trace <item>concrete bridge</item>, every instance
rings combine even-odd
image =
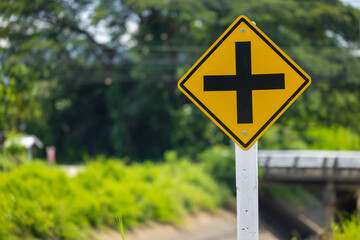
[[[262,179],[261,181],[263,185],[272,185],[276,184],[287,185],[299,185],[304,186],[321,198],[329,213],[329,216],[334,216],[335,211],[343,211],[352,212],[357,209],[360,210],[360,151],[331,151],[309,150],[259,150],[259,164],[262,168]]]
[[[263,173],[264,181],[273,182],[278,182],[284,184],[298,183],[311,184],[322,184],[330,182],[337,184],[352,185],[350,184],[359,185],[360,183],[360,151],[330,151],[308,150],[259,150],[259,165],[263,167]]]

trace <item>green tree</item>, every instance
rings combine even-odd
[[[261,29],[312,77],[313,84],[279,121],[279,128],[289,128],[301,132],[307,128],[343,126],[360,135],[360,109],[359,100],[360,81],[358,77],[360,73],[359,44],[359,27],[360,11],[335,0],[320,1],[268,0],[241,2],[230,1],[152,0],[93,1],[85,0],[37,0],[29,4],[26,0],[0,1],[0,100],[0,130],[16,129],[36,134],[48,144],[56,145],[60,154],[73,159],[87,153],[91,154],[106,153],[112,155],[137,157],[142,159],[160,157],[166,149],[176,149],[193,154],[215,143],[227,143],[227,138],[176,89],[176,82],[229,25],[237,16],[243,14],[254,20]],[[305,134],[299,134],[300,141],[307,141]]]

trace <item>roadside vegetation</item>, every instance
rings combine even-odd
[[[7,172],[0,172],[0,239],[86,239],[88,232],[91,228],[109,227],[118,228],[117,217],[121,215],[126,228],[136,226],[150,219],[161,222],[180,224],[184,215],[201,210],[212,211],[221,206],[229,205],[233,200],[229,190],[218,185],[205,171],[202,165],[192,163],[185,159],[175,159],[173,154],[168,154],[166,162],[161,164],[155,164],[151,162],[127,165],[120,159],[106,159],[100,157],[94,161],[87,164],[85,170],[71,179],[58,167],[39,162],[24,165]]]
[[[199,154],[195,161],[179,157],[175,151],[167,151],[161,164],[150,161],[146,161],[142,163],[129,163],[129,159],[106,158],[102,156],[89,160],[85,165],[85,170],[80,172],[74,177],[69,177],[59,166],[47,164],[39,160],[32,163],[26,161],[21,165],[17,162],[0,172],[0,239],[16,240],[21,239],[87,239],[95,228],[113,228],[123,232],[123,228],[118,222],[121,217],[125,228],[137,226],[149,220],[153,220],[164,223],[181,224],[184,216],[202,210],[213,211],[220,207],[234,208],[235,180],[234,157],[233,148],[225,145],[216,145]],[[318,200],[303,188],[269,187],[264,190],[272,196],[279,197],[296,206],[317,204]],[[332,222],[332,232],[327,234],[326,239],[357,239],[360,228],[358,214],[350,217],[340,217],[339,223]],[[12,158],[18,158],[15,154]]]
[[[198,154],[195,158],[185,157],[179,157],[176,151],[167,151],[162,159],[155,162],[148,160],[141,163],[133,162],[127,158],[122,159],[99,156],[94,159],[86,159],[85,169],[72,178],[68,177],[59,166],[49,165],[40,160],[30,163],[27,159],[25,149],[13,142],[10,137],[0,155],[0,239],[21,239],[25,238],[46,239],[77,239],[86,238],[90,229],[105,227],[119,228],[118,220],[121,215],[126,228],[139,225],[151,219],[156,221],[177,224],[181,222],[184,215],[201,210],[212,211],[219,207],[235,208],[235,174],[234,147],[226,145],[215,145]],[[272,187],[262,189],[272,196],[281,198],[295,206],[315,206],[319,204],[318,200],[304,188]],[[344,220],[341,225],[333,225],[334,236],[341,236],[351,231],[356,224]],[[336,130],[329,133],[338,136],[351,133],[345,131]],[[349,147],[344,140],[338,149],[345,149]],[[314,144],[321,146],[325,138],[319,138]],[[360,139],[354,136],[355,142]],[[307,148],[313,148],[309,144]],[[261,168],[259,172],[261,180]]]
[[[15,168],[16,167],[29,162],[25,147],[21,146],[16,140],[20,137],[24,136],[24,134],[18,133],[16,131],[12,131],[8,133],[7,138],[3,145],[2,150],[0,147],[0,172],[3,171],[9,171]]]
[[[331,227],[332,231],[332,235],[333,239],[338,240],[354,240],[359,239],[360,233],[360,223],[359,214],[355,213],[351,215],[345,213],[338,215],[339,221],[340,222],[333,222]]]

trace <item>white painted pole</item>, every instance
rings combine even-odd
[[[257,141],[249,150],[245,151],[240,148],[236,143],[235,146],[236,174],[237,205],[237,240],[258,240],[259,238],[258,192],[258,146]]]

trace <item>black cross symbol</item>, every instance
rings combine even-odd
[[[251,66],[251,42],[235,42],[236,54],[236,75],[216,75],[204,76],[204,91],[236,91],[237,101],[237,123],[253,123],[252,102],[252,90],[262,90],[281,89],[285,89],[284,74],[256,74],[252,75]]]

